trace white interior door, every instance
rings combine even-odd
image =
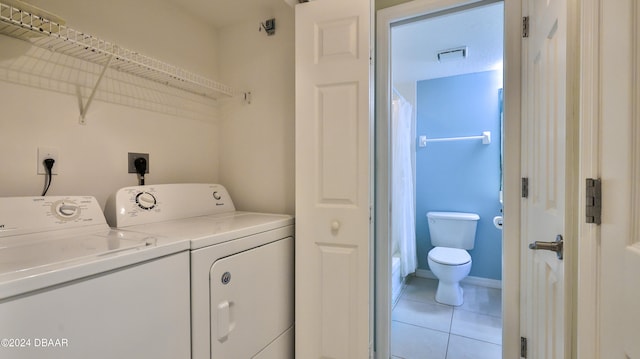
[[[640,29],[640,4],[634,0],[602,1],[600,6],[601,46],[601,87],[600,162],[602,185],[602,221],[600,236],[600,256],[598,285],[600,294],[598,299],[599,329],[596,335],[599,342],[599,358],[640,358],[640,139]]]
[[[529,179],[529,194],[522,204],[522,272],[521,335],[527,339],[527,358],[563,358],[569,338],[565,336],[565,283],[564,262],[555,252],[547,250],[531,250],[528,245],[537,241],[554,243],[558,236],[565,236],[566,140],[567,94],[566,90],[567,4],[565,0],[530,0],[524,10],[529,15],[530,33],[528,38],[523,39],[523,82],[525,99],[523,109],[523,176]]]
[[[370,229],[371,179],[370,62],[370,20],[371,9],[369,0],[319,0],[296,5],[296,208],[295,286],[296,358],[368,358],[370,349],[371,337],[371,275],[372,271]]]

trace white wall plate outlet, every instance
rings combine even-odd
[[[128,155],[128,173],[137,173],[134,163],[135,159],[139,158],[140,157],[144,158],[146,161],[146,168],[145,173],[148,174],[149,172],[149,154],[147,153],[133,153],[129,152]]]
[[[42,175],[46,175],[47,171],[43,163],[44,159],[51,158],[55,160],[52,170],[52,174],[57,175],[60,171],[60,164],[58,152],[58,148],[44,147],[38,147],[37,164],[37,174]]]

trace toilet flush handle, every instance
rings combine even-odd
[[[548,250],[556,252],[558,259],[563,260],[563,237],[559,234],[556,238],[555,242],[549,242],[537,241],[529,244],[529,248],[533,250]]]

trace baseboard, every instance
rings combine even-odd
[[[480,277],[468,276],[460,282],[484,287],[500,289],[502,288],[502,284],[501,280],[489,279]],[[415,276],[423,278],[437,279],[435,275],[431,271],[423,269],[417,269]]]

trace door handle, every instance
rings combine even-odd
[[[559,234],[556,238],[555,242],[549,242],[537,241],[529,244],[529,248],[533,250],[548,250],[556,252],[558,259],[563,260],[563,237]]]
[[[217,307],[218,316],[217,321],[218,319],[218,334],[217,332],[218,341],[223,342],[227,340],[228,335],[230,332],[230,304],[228,301],[224,301],[219,303]]]

